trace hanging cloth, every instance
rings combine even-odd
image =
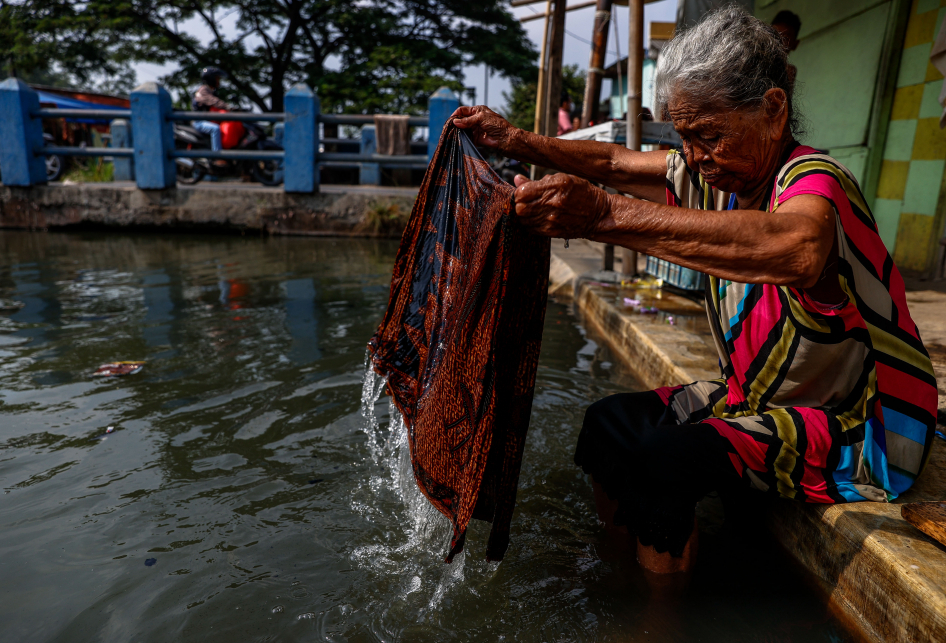
[[[414,475],[421,491],[454,525],[447,563],[462,550],[470,518],[492,521],[486,559],[501,560],[507,547],[522,454],[531,408],[546,303],[550,245],[549,239],[531,234],[516,220],[512,186],[502,180],[479,154],[465,133],[448,123],[425,176],[397,254],[387,311],[369,346],[373,369],[388,378],[387,387],[406,424]]]
[[[376,134],[377,153],[383,155],[410,155],[410,131],[408,115],[374,115]]]

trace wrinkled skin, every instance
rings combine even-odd
[[[666,152],[635,152],[610,144],[587,141],[564,141],[519,130],[486,107],[460,107],[452,117],[456,126],[467,130],[476,144],[496,149],[509,157],[560,171],[535,182],[517,176],[516,209],[521,221],[536,233],[559,238],[584,238],[620,245],[722,278],[745,283],[767,283],[807,288],[814,299],[830,304],[842,298],[829,256],[836,253],[833,210],[828,200],[812,195],[799,195],[779,207],[777,215],[762,216],[758,211],[777,174],[784,151],[793,141],[788,124],[787,97],[781,89],[769,90],[761,104],[740,109],[704,104],[681,94],[667,105],[675,127],[681,136],[687,163],[718,189],[736,194],[739,210],[715,212],[665,206]],[[637,198],[609,194],[592,183],[600,183]]]

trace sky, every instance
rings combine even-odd
[[[595,6],[566,13],[566,30],[563,57],[563,64],[576,64],[583,70],[587,69],[590,57],[590,40],[593,29]],[[645,22],[675,22],[677,0],[658,0],[645,6]],[[465,86],[475,87],[477,103],[482,103],[487,96],[483,89],[487,87],[484,65],[464,67]],[[501,110],[505,104],[502,93],[510,91],[510,84],[506,79],[491,74],[488,84],[488,105]],[[134,64],[138,83],[157,80],[175,69],[176,65],[158,65],[147,63]],[[615,7],[619,40],[618,44],[622,58],[627,55],[628,19],[628,7]],[[537,49],[540,50],[544,19],[537,19],[524,23],[524,28]],[[545,11],[545,2],[537,2],[532,5],[510,9],[515,16],[522,17]],[[609,33],[606,67],[617,60],[613,24]],[[222,22],[222,31],[234,28],[229,23],[236,17],[232,16]],[[201,26],[195,22],[193,32],[200,37]],[[610,81],[605,80],[603,96],[608,94]],[[648,43],[649,25],[645,30],[645,48]],[[583,3],[583,0],[568,0],[570,5]],[[463,104],[470,104],[470,98],[464,95]],[[184,25],[185,30],[192,25]]]

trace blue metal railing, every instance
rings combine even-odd
[[[37,93],[20,80],[12,78],[0,83],[0,172],[5,185],[27,186],[46,182],[44,156],[114,157],[116,179],[134,179],[141,189],[166,189],[176,184],[176,159],[220,159],[280,161],[285,179],[284,188],[287,192],[314,192],[318,190],[320,166],[359,166],[361,183],[379,185],[381,166],[425,168],[436,147],[438,136],[450,114],[459,106],[459,99],[448,88],[442,88],[429,99],[429,117],[410,116],[408,126],[426,127],[435,134],[426,142],[427,154],[392,156],[377,154],[373,115],[320,114],[318,97],[304,84],[294,86],[285,96],[285,113],[266,113],[173,111],[168,91],[156,83],[145,83],[131,93],[131,109],[41,109]],[[259,122],[274,122],[277,130],[275,138],[282,141],[284,150],[224,150],[220,151],[175,149],[173,123],[192,120]],[[108,119],[112,121],[112,147],[68,147],[44,145],[41,120],[45,118],[78,118]],[[344,143],[358,145],[358,152],[323,152],[318,124],[360,126],[361,139],[325,139],[324,143],[334,145]]]

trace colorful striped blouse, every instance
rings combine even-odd
[[[880,238],[874,218],[853,175],[837,161],[809,147],[798,146],[778,174],[765,216],[775,216],[780,205],[799,194],[814,194],[829,200],[835,209],[838,240],[838,278],[847,300],[837,305],[818,304],[803,289],[765,284],[745,284],[709,277],[707,288],[707,309],[723,375],[720,379],[657,390],[681,422],[708,422],[733,445],[729,457],[740,476],[759,489],[790,498],[819,503],[892,500],[911,486],[928,458],[935,425],[937,390],[931,363],[907,307],[904,282]],[[676,152],[668,153],[667,195],[668,204],[699,209],[725,209],[731,195],[711,188]]]

